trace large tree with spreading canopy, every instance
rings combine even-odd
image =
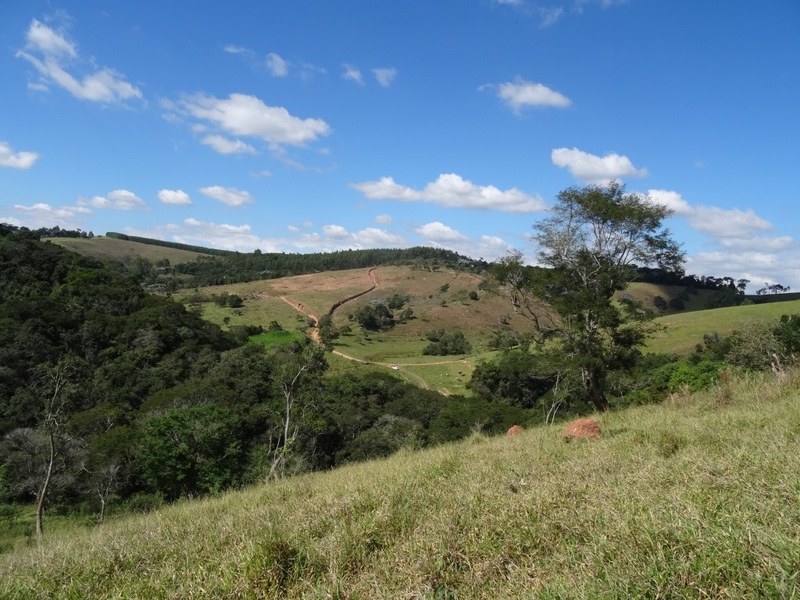
[[[606,186],[571,187],[559,193],[548,217],[533,225],[537,259],[542,269],[524,268],[522,253],[516,252],[500,261],[496,269],[499,280],[510,292],[514,309],[532,320],[541,342],[555,337],[561,341],[556,346],[563,357],[565,366],[579,372],[588,398],[598,410],[607,411],[606,378],[609,371],[631,365],[650,330],[649,313],[632,301],[615,301],[614,294],[625,289],[635,275],[636,266],[655,266],[668,271],[682,271],[683,253],[662,222],[672,213],[669,209],[640,194],[626,193],[622,184],[612,182]]]

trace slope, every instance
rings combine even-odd
[[[0,556],[0,593],[3,597],[254,598],[260,597],[403,598],[793,597],[798,591],[800,568],[800,504],[796,502],[800,489],[800,374],[794,372],[783,381],[764,376],[732,380],[697,397],[679,396],[664,404],[605,414],[600,420],[605,436],[596,442],[564,443],[557,428],[543,427],[512,438],[475,436],[464,442],[289,480],[181,505],[47,540],[43,545]]]
[[[783,315],[800,313],[800,300],[789,301],[721,308],[669,315],[655,320],[663,328],[647,343],[647,351],[657,353],[672,353],[683,355],[691,353],[697,344],[703,344],[703,335],[714,332],[723,337],[728,335],[748,322],[759,322],[764,323],[776,320]]]

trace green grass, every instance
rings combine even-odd
[[[417,452],[404,451],[388,459],[300,477],[200,501],[184,502],[159,511],[64,535],[54,532],[40,545],[0,556],[0,596],[7,598],[56,597],[211,598],[791,598],[800,591],[800,375],[794,372],[783,382],[764,375],[738,379],[696,396],[676,396],[663,404],[604,414],[599,419],[605,435],[596,442],[564,443],[560,435],[563,425],[532,429],[515,438],[474,436],[464,442]]]
[[[201,316],[206,320],[216,324],[225,329],[229,327],[252,325],[260,325],[266,329],[272,321],[277,321],[285,330],[295,330],[306,323],[306,319],[297,317],[301,314],[278,298],[269,297],[255,299],[248,297],[244,297],[244,306],[240,308],[221,307],[213,302],[203,302],[199,308]],[[216,289],[213,293],[224,294],[228,290]],[[224,322],[227,317],[227,324]]]
[[[282,330],[278,331],[269,331],[249,337],[250,341],[266,346],[270,346],[277,343],[287,343],[295,341],[301,341],[305,338],[305,334],[297,330]]]
[[[143,257],[153,262],[163,259],[168,259],[172,265],[194,261],[203,254],[190,251],[101,236],[97,236],[93,238],[43,238],[43,241],[48,241],[83,255],[103,260],[113,260],[120,261],[127,258]]]
[[[691,353],[697,344],[702,344],[704,333],[716,332],[721,338],[728,335],[748,322],[767,322],[775,320],[785,314],[795,314],[800,312],[800,301],[791,301],[723,308],[671,315],[659,318],[655,321],[664,327],[663,331],[655,335],[648,343],[646,348],[648,352],[686,354]]]

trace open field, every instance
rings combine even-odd
[[[194,261],[203,254],[177,249],[101,236],[96,236],[92,238],[46,238],[42,241],[48,241],[83,255],[103,260],[112,260],[121,261],[127,258],[133,259],[140,256],[153,262],[164,259],[168,259],[172,265]]]
[[[663,326],[664,330],[655,335],[647,344],[646,350],[650,352],[684,354],[692,352],[697,344],[702,344],[704,333],[715,332],[721,336],[727,336],[747,322],[767,322],[775,320],[785,314],[794,314],[800,312],[800,301],[795,300],[786,302],[775,302],[763,304],[723,308],[670,315],[657,319],[657,323]]]
[[[516,437],[475,435],[463,442],[415,452],[403,451],[387,459],[299,477],[198,501],[183,502],[152,513],[109,521],[102,526],[67,533],[51,532],[40,547],[22,548],[0,556],[0,596],[7,598],[51,597],[208,598],[792,598],[800,589],[800,375],[795,372],[782,381],[765,374],[734,380],[695,396],[675,396],[665,403],[605,414],[598,419],[605,435],[598,441],[565,443],[560,436],[563,425],[535,428]]]

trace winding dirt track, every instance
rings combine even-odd
[[[307,311],[303,305],[292,301],[285,296],[280,296],[280,299],[294,308],[294,309],[313,320],[314,324],[309,335],[316,344],[321,344],[318,319],[316,315]],[[334,304],[327,313],[332,316],[335,311],[346,303],[356,299],[378,288],[378,281],[375,275],[376,268],[370,268],[367,275],[372,285],[368,289],[338,301]],[[339,356],[348,360],[364,364],[392,367],[397,366],[397,363],[377,362],[354,357],[343,353],[337,350],[333,350],[332,354]],[[421,366],[466,363],[465,359],[460,359],[456,360],[451,360],[417,363],[401,363],[400,366]]]

